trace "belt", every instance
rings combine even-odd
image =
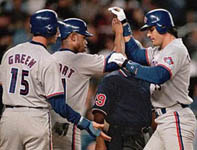
[[[166,113],[167,112],[167,108],[157,108],[156,110],[158,111],[155,111],[156,118],[161,115]],[[186,108],[190,106],[187,104],[183,104],[179,103],[182,108]]]
[[[9,105],[5,105],[5,108],[24,108],[22,107],[27,108],[41,109],[50,109],[47,107],[38,107],[24,106],[17,105],[15,106]]]

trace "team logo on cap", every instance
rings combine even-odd
[[[160,20],[159,17],[155,16],[156,15],[151,15],[150,18],[151,18],[151,22],[154,23],[158,22]]]

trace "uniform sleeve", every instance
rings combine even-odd
[[[147,65],[149,65],[150,66],[153,59],[154,51],[155,50],[151,47],[145,49],[145,54]]]
[[[48,98],[58,95],[60,95],[64,94],[64,92],[63,85],[61,80],[59,67],[57,63],[54,61],[52,61],[47,67],[46,69],[45,67],[45,70],[43,74],[44,84],[44,88],[47,99]]]
[[[68,121],[74,123],[74,124],[78,124],[79,120],[80,120],[81,116],[78,112],[74,111],[69,105],[65,103],[64,95],[59,95],[61,96],[55,96],[48,99],[49,102],[56,113],[57,113],[64,118],[67,118]]]
[[[143,65],[147,65],[148,63],[148,61],[146,55],[146,49],[142,47],[141,43],[133,38],[129,38],[131,39],[129,41],[125,43],[125,52],[127,56],[127,58],[135,62],[139,63]]]
[[[95,98],[95,103],[92,109],[93,114],[95,111],[99,111],[103,113],[103,114],[107,116],[107,113],[108,115],[110,111],[112,107],[111,107],[113,100],[113,96],[115,96],[112,92],[113,87],[114,89],[112,82],[111,82],[105,78],[100,84],[98,87],[98,88]]]
[[[158,60],[158,62],[157,66],[161,66],[168,70],[170,72],[170,76],[173,77],[182,66],[182,62],[183,62],[187,61],[189,64],[190,59],[189,55],[184,53],[184,49],[178,49],[175,47],[171,47],[171,48],[166,50],[168,50],[168,54],[167,52],[162,54],[163,55],[159,55],[161,56]]]
[[[96,74],[100,74],[104,72],[105,62],[105,57],[102,55],[96,55],[98,54],[92,55],[90,54],[80,53],[78,58],[80,58],[74,63],[78,63],[79,67],[78,69],[80,73],[87,75],[91,75],[89,76]]]

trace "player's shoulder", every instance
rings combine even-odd
[[[120,81],[124,81],[124,79],[126,83],[128,79],[129,81],[131,77],[132,78],[134,78],[130,76],[132,76],[130,73],[123,69],[118,69],[120,70],[116,70],[105,75],[103,79],[104,82],[111,82],[119,84],[123,83]],[[139,80],[135,78],[135,79],[132,80]]]
[[[49,53],[47,53],[46,58],[45,56],[42,60],[45,65],[48,66],[55,64],[55,65],[58,64],[57,60],[54,56]]]
[[[21,46],[22,47],[25,43],[21,43],[19,44],[18,44],[8,49],[4,54],[2,59],[6,58],[8,55],[14,53],[14,50],[15,52],[18,48],[19,50]]]
[[[10,48],[5,52],[8,53],[9,53],[19,48],[19,47],[23,47],[24,44],[25,46],[27,42],[23,43],[21,43],[14,46]]]
[[[166,47],[166,52],[167,50],[169,54],[171,53],[172,55],[176,55],[177,57],[182,58],[188,55],[188,51],[181,38],[178,38],[174,40]]]
[[[115,77],[119,78],[121,76],[119,71],[117,70],[114,71],[109,73],[105,75],[103,79],[108,80],[110,78],[117,78]]]
[[[82,53],[77,53],[78,56],[82,58],[87,59],[87,58],[90,59],[95,59],[95,60],[99,59],[103,59],[104,57],[105,56],[96,54]]]
[[[91,54],[84,52],[76,53],[72,51],[67,49],[68,50],[62,50],[56,51],[53,55],[56,57],[69,57],[71,59],[80,60],[78,61],[87,60],[91,60],[96,59],[94,60],[102,58],[103,60],[104,56],[102,55],[95,54]]]
[[[104,64],[105,58],[103,55],[94,54],[82,53],[77,53],[75,58],[74,61],[77,62],[75,63],[79,65],[81,69],[86,68],[88,68],[93,71],[94,75],[95,73],[95,69],[97,73],[98,70],[101,70],[98,72],[102,72],[103,71],[103,67],[105,63]]]
[[[158,52],[159,48],[158,46],[153,46],[155,47],[151,46],[149,48],[148,46],[145,50],[150,53],[154,53],[153,54],[157,52]]]
[[[183,42],[181,38],[178,38],[174,40],[166,47],[170,50],[171,48],[171,50],[176,49],[178,49],[179,52],[183,51],[184,52],[188,51],[187,50],[187,49]]]

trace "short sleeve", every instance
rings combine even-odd
[[[61,80],[59,68],[58,64],[54,61],[50,63],[44,72],[44,88],[47,99],[48,98],[58,95],[64,94],[64,92],[63,85]]]
[[[82,53],[81,54],[77,54],[79,55],[78,57],[79,59],[74,63],[78,63],[79,68],[78,68],[80,73],[87,75],[92,75],[102,73],[104,72],[105,62],[105,57],[103,55],[99,55],[95,54],[96,55]]]
[[[95,98],[95,103],[92,109],[93,113],[95,112],[93,111],[99,111],[106,115],[107,117],[107,114],[111,111],[112,107],[113,97],[115,96],[112,91],[114,90],[112,90],[113,88],[113,84],[109,81],[111,80],[104,79],[98,87],[98,88]]]
[[[158,59],[158,64],[159,66],[163,66],[165,68],[170,72],[171,76],[171,77],[176,74],[176,73],[180,68],[182,66],[183,62],[188,61],[189,63],[189,57],[187,61],[187,55],[188,54],[184,53],[184,49],[177,49],[176,47],[172,47],[170,48],[174,50],[168,50],[168,52],[162,54]]]
[[[148,65],[152,65],[151,64],[153,57],[155,49],[154,49],[151,47],[147,48],[145,50],[146,61]]]

